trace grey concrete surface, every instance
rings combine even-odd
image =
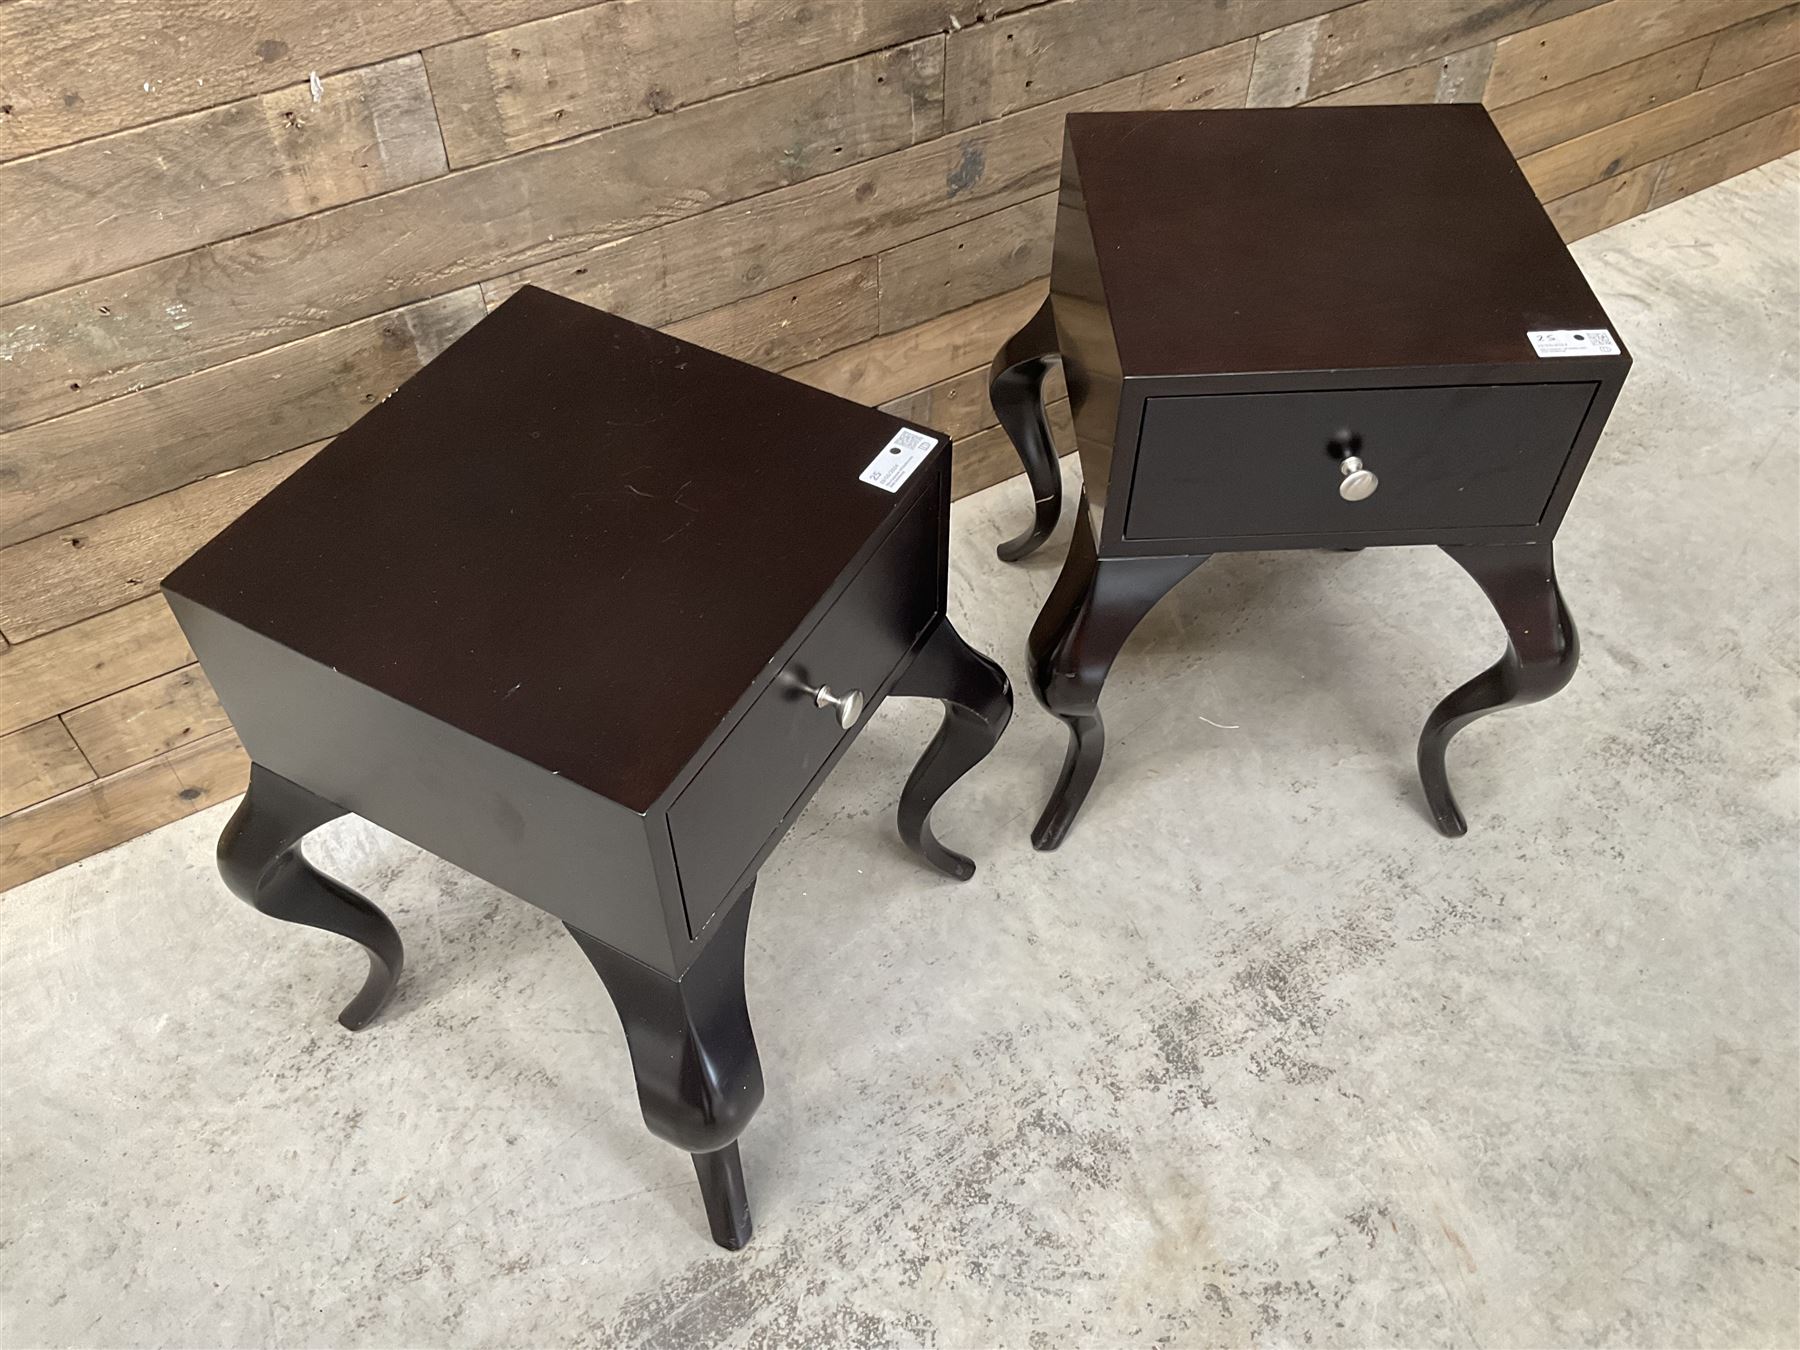
[[[615,1015],[581,955],[547,916],[357,821],[328,827],[314,855],[386,905],[411,945],[406,984],[390,1014],[357,1036],[332,1021],[361,972],[346,943],[264,920],[226,896],[210,865],[224,806],[12,892],[0,901],[1,1337],[8,1346],[453,1346],[1796,1345],[1800,1097],[1796,738],[1800,725],[1800,484],[1796,472],[1800,156],[1586,240],[1576,251],[1639,361],[1561,537],[1561,577],[1586,639],[1582,674],[1553,702],[1485,721],[1458,740],[1451,762],[1473,833],[1451,842],[1430,830],[1412,773],[1414,736],[1433,701],[1496,655],[1500,632],[1470,581],[1433,550],[1220,557],[1189,579],[1134,637],[1106,694],[1111,754],[1089,809],[1062,853],[1035,855],[1026,834],[1061,756],[1061,729],[1026,697],[999,754],[946,802],[939,832],[982,864],[966,886],[935,880],[900,849],[889,811],[935,712],[897,702],[881,713],[763,873],[748,969],[769,1097],[743,1143],[760,1233],[741,1256],[709,1245],[686,1159],[644,1132]],[[1005,568],[991,554],[1025,509],[1017,482],[957,505],[953,606],[967,633],[1023,678],[1022,639],[1061,553]]]

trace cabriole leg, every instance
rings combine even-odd
[[[1055,850],[1066,837],[1096,777],[1104,751],[1104,729],[1097,705],[1110,668],[1131,632],[1170,589],[1207,559],[1205,555],[1099,559],[1085,493],[1079,505],[1073,542],[1059,578],[1031,630],[1029,642],[1032,688],[1042,704],[1069,727],[1070,739],[1060,778],[1031,837],[1036,849]]]
[[[1579,638],[1556,581],[1551,543],[1503,546],[1447,546],[1443,550],[1473,577],[1485,592],[1505,627],[1509,645],[1500,660],[1447,696],[1427,719],[1418,747],[1418,766],[1427,802],[1439,831],[1451,837],[1465,835],[1467,826],[1447,779],[1446,752],[1450,740],[1467,725],[1492,712],[1545,699],[1565,687],[1574,675],[1579,657]]]
[[[230,891],[269,917],[333,932],[359,943],[368,952],[369,973],[361,990],[339,1015],[340,1024],[353,1031],[367,1025],[392,995],[403,967],[403,947],[399,935],[385,915],[367,899],[314,869],[301,854],[300,843],[313,829],[347,813],[344,809],[261,766],[253,763],[248,790],[221,835],[217,848],[218,867]]]
[[[945,718],[902,790],[898,814],[899,831],[904,842],[940,872],[963,881],[973,876],[976,865],[967,857],[939,844],[928,820],[933,807],[949,788],[990,753],[1011,719],[1013,704],[1010,684],[1004,672],[995,662],[968,646],[946,616],[942,617],[891,690],[898,697],[935,697],[943,702]]]
[[[719,1246],[736,1251],[749,1242],[753,1227],[736,1140],[762,1102],[764,1086],[744,993],[744,954],[753,881],[724,917],[696,959],[678,979],[672,979],[578,929],[567,926],[610,994],[625,1030],[644,1118],[652,1133],[692,1155],[713,1239]]]
[[[1047,297],[1036,313],[1001,349],[990,368],[990,400],[1000,425],[1004,427],[1022,462],[1035,499],[1033,523],[1019,536],[1000,545],[996,552],[1003,561],[1015,561],[1032,553],[1053,531],[1060,515],[1061,477],[1042,396],[1042,385],[1053,359],[1059,359],[1051,299]]]

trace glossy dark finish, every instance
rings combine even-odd
[[[941,611],[942,594],[934,579],[941,521],[934,494],[920,497],[831,609],[805,637],[779,677],[771,682],[669,809],[668,824],[692,933],[699,933],[717,908],[728,900],[763,845],[809,789],[841,741],[851,734],[815,702],[812,691],[825,684],[840,692],[855,689],[873,697],[908,658],[916,642]],[[865,704],[865,719],[875,705]]]
[[[1429,809],[1441,833],[1452,837],[1466,834],[1467,826],[1447,780],[1446,753],[1450,740],[1467,725],[1492,712],[1541,700],[1563,689],[1574,676],[1579,658],[1579,636],[1555,578],[1552,544],[1505,547],[1451,547],[1443,550],[1472,576],[1491,601],[1505,628],[1509,645],[1498,662],[1448,695],[1430,714],[1418,744],[1418,767]]]
[[[1059,779],[1033,832],[1032,842],[1039,850],[1054,850],[1064,841],[1095,780],[1104,750],[1104,728],[1098,705],[1103,685],[1116,657],[1133,630],[1168,591],[1207,559],[1196,555],[1102,559],[1098,557],[1086,496],[1078,503],[1075,530],[1067,560],[1030,633],[1031,679],[1037,698],[1069,728],[1069,742]]]
[[[903,421],[540,290],[522,289],[175,572],[170,582],[184,595],[389,696],[636,812],[648,811],[708,743],[751,685],[931,481],[930,461],[895,495],[857,480]],[[625,641],[624,659],[568,660]],[[347,510],[367,529],[345,529]]]
[[[1027,324],[1003,346],[991,366],[989,396],[999,424],[1004,427],[1021,458],[1034,499],[1034,519],[1022,534],[997,546],[997,554],[1003,561],[1015,561],[1032,553],[1053,531],[1060,515],[1061,495],[1060,472],[1045,408],[1042,386],[1053,360],[1059,359],[1051,301],[1047,298]]]
[[[1122,367],[1130,375],[1312,372],[1537,362],[1528,329],[1608,327],[1610,323],[1487,113],[1477,104],[1074,114],[1066,121]]]
[[[1112,655],[1163,587],[1215,551],[1433,544],[1473,557],[1550,547],[1631,365],[1621,339],[1618,356],[1538,357],[1531,331],[1612,327],[1485,111],[1476,105],[1071,114],[1067,119],[1049,297],[1051,348],[1042,310],[995,360],[996,404],[1033,482],[1039,519],[1056,519],[1031,382],[1059,356],[1070,394],[1086,493],[1074,549],[1032,635],[1034,690],[1071,728],[1069,759],[1033,840],[1051,848],[1064,836],[1101,759],[1097,697]],[[1521,651],[1517,668],[1465,687],[1427,731],[1420,761],[1440,824],[1460,823],[1442,777],[1442,744],[1484,698],[1519,702],[1557,687]],[[1339,460],[1352,448],[1381,484],[1361,501],[1341,497]],[[1111,580],[1125,559],[1154,564]],[[1042,540],[1028,529],[1016,556]]]
[[[1345,533],[1503,525],[1534,526],[1545,511],[1596,389],[1593,384],[1541,384],[1153,398],[1147,401],[1124,535],[1131,540],[1263,537],[1292,533]],[[1358,503],[1342,500],[1335,439],[1350,428],[1360,457],[1382,478],[1376,494]]]
[[[889,693],[944,699],[956,725],[932,742],[901,799],[900,830],[935,866],[961,872],[923,824],[935,798],[989,749],[1010,708],[1010,692],[989,662],[965,648],[945,618],[951,456],[942,436],[895,492],[858,481],[901,421],[527,287],[168,577],[163,589],[253,761],[253,788],[220,848],[228,882],[265,911],[356,937],[383,963],[345,1021],[367,1020],[399,975],[400,942],[373,907],[305,866],[294,846],[319,821],[353,811],[554,914],[575,932],[621,1007],[650,1127],[694,1154],[715,1234],[728,1247],[748,1239],[748,1210],[735,1139],[762,1092],[741,991],[743,932],[756,871]],[[865,695],[863,714],[846,730],[809,692],[820,684]]]
[[[998,664],[972,649],[946,620],[937,624],[892,692],[901,696],[937,697],[944,705],[945,718],[903,788],[898,813],[898,829],[903,841],[937,870],[960,881],[970,879],[977,869],[969,858],[940,844],[930,826],[930,813],[943,794],[991,752],[1012,717],[1011,684]]]
[[[717,1244],[735,1250],[750,1240],[751,1219],[736,1141],[762,1102],[764,1085],[744,992],[744,955],[753,884],[729,908],[707,946],[679,979],[669,979],[573,926],[568,928],[602,980],[618,1011],[627,1038],[644,1118],[652,1134],[693,1154],[712,1233]]]
[[[331,932],[358,942],[367,952],[369,969],[361,990],[339,1014],[338,1021],[352,1032],[368,1024],[392,996],[404,963],[403,942],[387,917],[367,899],[313,868],[300,851],[301,840],[314,829],[347,813],[343,808],[322,799],[260,765],[253,765],[249,788],[221,834],[217,848],[218,869],[230,890],[261,913],[281,920]]]

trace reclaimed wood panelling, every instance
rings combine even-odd
[[[989,367],[984,365],[938,381],[925,387],[888,400],[879,405],[884,410],[909,420],[933,427],[954,438],[960,438],[995,424],[996,419],[988,397]]]
[[[1070,112],[1179,107],[1224,107],[1242,104],[1252,45],[1247,41],[1135,75],[856,167],[668,225],[645,235],[499,277],[485,287],[491,303],[526,281],[658,325],[874,252],[880,252],[1054,190],[1060,161],[1063,116]]]
[[[6,0],[0,14],[0,160],[69,144],[285,86],[307,84],[310,73],[325,75],[574,7],[581,0],[406,0],[402,3],[350,4],[324,0],[236,0],[230,4],[201,4],[194,0],[136,0],[132,3],[73,4],[65,0]]]
[[[459,167],[659,114],[750,86],[940,32],[951,22],[972,24],[983,10],[980,0],[844,0],[773,5],[754,0],[635,0],[594,6],[434,48],[425,54],[450,162]],[[782,41],[785,32],[801,40]]]
[[[1497,43],[1487,96],[1491,106],[1502,106],[1719,30],[1781,7],[1783,0],[1609,0],[1604,4],[1507,36]]]
[[[0,627],[12,642],[23,642],[157,591],[162,577],[323,447],[322,441],[141,501],[0,550]]]
[[[471,287],[67,415],[0,436],[0,458],[10,490],[0,501],[0,545],[7,545],[230,468],[335,434],[385,396],[481,317],[479,290]]]
[[[1251,98],[1252,106],[1285,106],[1314,100],[1387,74],[1478,47],[1493,40],[1597,4],[1602,0],[1499,0],[1479,5],[1447,3],[1442,0],[1362,0],[1261,36]]]
[[[1521,159],[1520,164],[1539,197],[1551,200],[1705,139],[1718,130],[1748,123],[1793,102],[1800,77],[1800,58],[1787,58]]]
[[[30,642],[13,645],[0,652],[0,734],[4,734],[193,662],[194,657],[161,595],[141,600]]]
[[[1253,37],[1256,33],[1335,8],[1345,0],[1261,0],[1255,4],[1198,4],[1191,0],[1053,0],[1046,4],[951,34],[947,58],[947,127],[964,128],[1150,68]]]
[[[1056,194],[1050,193],[883,252],[878,259],[880,274],[880,331],[887,334],[980,300],[1000,289],[1009,289],[1048,275],[1054,229]]]
[[[780,370],[820,357],[875,335],[878,321],[877,270],[875,259],[864,259],[666,326],[670,334],[769,369]]]
[[[1696,89],[1713,46],[1713,38],[1703,37],[1499,108],[1492,115],[1514,155],[1522,157],[1659,106]]]
[[[1720,32],[1715,39],[1700,80],[1700,87],[1706,87],[1785,57],[1800,55],[1800,6],[1790,5],[1784,9],[1760,16]]]
[[[1021,472],[1016,449],[1002,428],[996,425],[973,434],[956,443],[953,450],[953,494],[960,497],[1003,481]],[[1052,443],[1062,457],[1074,453],[1076,446],[1070,408],[1066,398],[1047,401],[1045,410],[1052,434]]]
[[[0,819],[0,891],[91,855],[144,832],[242,793],[247,783],[249,762],[232,731],[225,731],[178,748],[168,754],[30,806]]]
[[[1800,150],[1800,106],[1792,106],[1671,154],[1663,163],[1646,209],[1659,207],[1779,157]]]
[[[1658,162],[1628,170],[1548,203],[1547,210],[1565,242],[1570,242],[1609,227],[1646,210],[1662,164]]]
[[[96,773],[60,719],[51,718],[0,737],[0,817],[95,779]]]
[[[1043,300],[1044,284],[1035,282],[918,325],[884,335],[790,370],[791,377],[861,403],[877,404],[915,389],[921,377],[933,382],[967,368],[985,355],[990,358],[1001,342],[1019,328]]]
[[[197,663],[138,684],[64,714],[62,721],[88,763],[100,775],[111,774],[229,728],[229,722]]]
[[[0,165],[0,304],[431,178],[447,166],[422,63],[416,55],[324,79],[316,102],[305,84]]]
[[[736,28],[736,41],[741,69],[749,81],[760,81],[788,71],[806,69],[900,43],[930,32],[950,31],[1037,4],[1044,0],[831,0],[730,0]]]
[[[154,584],[160,575],[522,283],[535,283],[946,431],[957,438],[954,492],[969,492],[1017,472],[986,395],[991,354],[1043,295],[1065,114],[1096,109],[1485,101],[1568,239],[1601,229],[1793,149],[1800,140],[1800,6],[1785,0],[402,0],[389,3],[151,0],[96,6],[57,0],[0,0],[0,889],[239,790],[244,757]],[[1060,371],[1045,387],[1059,449],[1074,448]]]
[[[801,180],[934,136],[940,128],[942,39],[931,38],[585,137],[482,165],[0,309],[0,352],[12,378],[0,386],[0,430],[114,396],[132,385],[155,383],[581,248]]]

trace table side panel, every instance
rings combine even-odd
[[[1104,503],[1110,481],[1119,422],[1122,375],[1112,324],[1073,147],[1065,137],[1056,219],[1050,285],[1050,297],[1083,476],[1084,489],[1091,502]]]
[[[697,938],[735,891],[743,874],[773,846],[840,747],[856,735],[874,711],[874,695],[888,685],[920,635],[942,610],[943,490],[934,485],[917,500],[734,727],[668,810],[668,829],[680,877],[690,934]],[[830,710],[818,708],[806,689],[825,684],[838,694],[860,688],[868,701],[856,727],[843,731]]]
[[[169,602],[252,760],[672,976],[688,941],[678,901],[661,895],[652,865],[646,819],[584,788],[388,697],[172,592]]]

